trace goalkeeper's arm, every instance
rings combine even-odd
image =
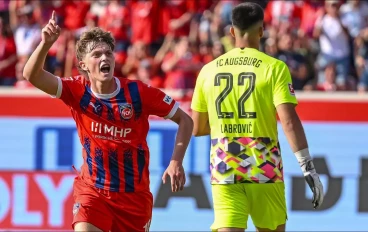
[[[304,131],[302,124],[295,110],[295,105],[287,103],[278,105],[276,109],[280,119],[283,129],[291,148],[295,155],[302,170],[308,184],[313,192],[313,202],[314,208],[318,208],[322,204],[323,200],[323,187],[320,181],[309,152],[307,140]]]

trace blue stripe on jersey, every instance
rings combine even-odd
[[[108,121],[112,122],[115,121],[115,115],[114,117],[113,107],[111,101],[108,99],[102,99],[102,100],[105,105],[106,107],[107,105],[107,117]]]
[[[87,106],[88,108],[88,105],[91,105],[93,109],[93,113],[97,115],[99,117],[101,117],[103,112],[104,105],[99,99],[95,98],[95,102],[90,103],[91,101],[91,99],[90,99],[88,104]],[[93,93],[92,92],[92,91],[89,86],[84,87],[86,88],[85,93],[86,95],[86,91],[88,93],[90,97],[92,98]]]
[[[108,157],[109,155],[109,169],[111,177],[110,184],[110,191],[119,191],[120,185],[119,173],[118,160],[118,154],[117,150],[109,150]]]
[[[121,88],[119,92],[116,96],[117,97],[115,97],[118,104],[121,103],[125,103],[127,102],[126,99],[124,91],[124,88]]]
[[[86,159],[86,163],[87,163],[90,176],[92,176],[93,172],[92,165],[92,158],[90,152],[91,154],[91,152],[90,148],[91,144],[90,138],[86,137],[85,139],[84,137],[84,141],[83,146],[85,150],[87,155]]]
[[[87,109],[92,98],[91,92],[90,92],[88,87],[86,85],[84,93],[81,99],[80,100],[80,107],[83,112],[85,112]]]
[[[137,150],[138,167],[139,178],[139,182],[141,182],[143,170],[144,170],[145,162],[145,152],[144,150],[140,145]]]
[[[136,120],[138,118],[139,118],[142,112],[142,105],[139,91],[138,86],[139,85],[135,82],[132,82],[128,84],[128,87],[132,101],[134,111]]]
[[[133,161],[133,157],[132,150],[130,149],[126,149],[124,152],[124,167],[125,185],[125,192],[134,192],[134,172]]]
[[[102,115],[103,109],[103,105],[100,101],[96,99],[95,103],[93,105],[93,111],[97,116],[101,117]]]
[[[127,101],[125,95],[124,90],[122,87],[119,92],[116,96],[116,101],[118,105],[122,103],[126,103]],[[119,113],[120,117],[120,120],[122,121],[126,120],[122,117],[121,113]]]
[[[95,150],[95,160],[94,158],[97,168],[96,182],[95,185],[97,187],[102,188],[104,187],[105,179],[105,172],[103,160],[103,152],[100,147],[96,147]]]

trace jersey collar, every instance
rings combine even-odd
[[[115,81],[117,85],[117,87],[115,91],[109,94],[100,94],[93,92],[92,87],[91,90],[94,96],[100,99],[109,99],[115,97],[119,92],[121,87],[120,80],[118,78],[114,77]]]

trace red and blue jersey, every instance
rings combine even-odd
[[[80,175],[87,184],[110,191],[129,192],[149,190],[149,150],[146,140],[149,128],[148,115],[154,115],[170,119],[178,109],[178,103],[160,90],[149,86],[139,81],[132,81],[121,78],[115,78],[118,87],[112,94],[98,94],[91,91],[90,82],[81,76],[71,78],[60,78],[56,97],[60,98],[70,108],[77,127],[78,133],[82,147],[84,160]]]

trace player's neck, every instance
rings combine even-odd
[[[251,48],[259,50],[259,49],[260,44],[259,41],[246,40],[241,40],[239,39],[235,41],[235,47],[240,48]]]
[[[112,79],[106,82],[95,81],[91,81],[91,87],[93,92],[99,94],[109,94],[113,93],[116,89],[117,88],[117,84],[114,77]]]

